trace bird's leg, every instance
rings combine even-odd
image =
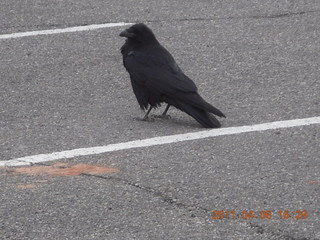
[[[143,118],[142,119],[143,121],[147,121],[148,120],[148,116],[153,107],[151,106],[150,106],[147,112]]]
[[[164,111],[161,115],[154,115],[155,118],[169,119],[172,117],[169,115],[167,115],[168,110],[170,106],[170,104],[167,104],[167,105]]]
[[[170,106],[170,104],[167,104],[167,105],[164,111],[161,115],[164,116],[170,116],[168,115],[167,114],[168,110]]]

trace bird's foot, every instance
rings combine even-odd
[[[143,118],[139,117],[136,117],[135,120],[142,121],[150,122],[154,122],[155,120],[155,118],[153,117],[141,117]]]
[[[160,115],[152,115],[153,118],[166,119],[171,119],[171,116],[167,114],[162,114]]]

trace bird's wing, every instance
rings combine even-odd
[[[136,84],[141,85],[145,87],[152,92],[156,94],[173,94],[177,92],[197,92],[197,88],[193,81],[182,72],[174,60],[170,53],[163,48],[159,48],[153,51],[132,51],[126,56],[124,60],[124,64],[132,79]]]

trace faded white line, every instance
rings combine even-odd
[[[0,39],[10,39],[26,37],[42,35],[59,34],[64,33],[68,33],[86,31],[95,30],[103,28],[108,28],[121,26],[132,25],[132,23],[128,23],[120,22],[118,23],[113,23],[97,24],[81,26],[71,27],[59,29],[42,30],[36,31],[20,32],[16,33],[6,34],[0,35]]]
[[[225,128],[207,130],[196,132],[181,134],[157,137],[120,143],[87,148],[82,148],[57,152],[46,154],[42,154],[31,156],[22,157],[4,161],[0,161],[0,166],[15,166],[32,165],[32,164],[62,159],[66,159],[75,157],[99,154],[110,152],[135,148],[139,148],[160,145],[207,138],[221,136],[238,134],[252,132],[257,132],[275,129],[282,129],[294,127],[305,126],[315,124],[320,124],[320,117],[313,117],[311,118],[298,119],[283,121],[279,121],[259,124],[255,125]]]

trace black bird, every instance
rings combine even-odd
[[[177,64],[172,56],[157,40],[153,32],[144,23],[138,23],[125,30],[120,33],[120,37],[127,37],[125,44],[121,48],[121,52],[123,56],[123,63],[130,76],[133,91],[142,110],[149,109],[143,119],[147,119],[148,115],[152,108],[158,107],[164,102],[168,104],[162,116],[166,114],[171,105],[187,113],[200,123],[203,127],[210,128],[217,128],[221,126],[220,122],[211,113],[221,117],[226,117],[222,112],[205,101],[198,93],[197,87],[191,79],[184,74]]]

